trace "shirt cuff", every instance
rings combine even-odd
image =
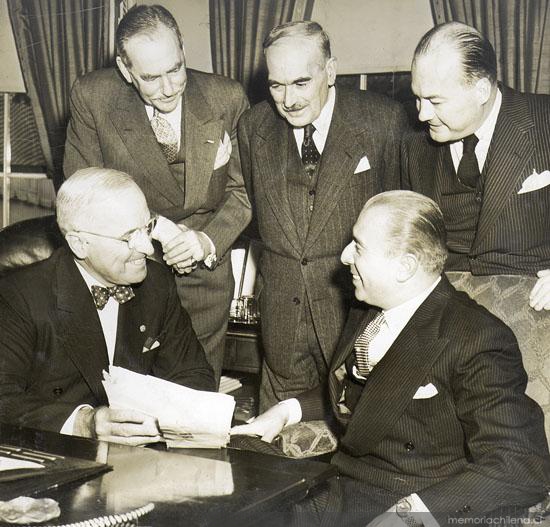
[[[301,421],[302,417],[302,412],[301,407],[299,401],[295,398],[291,398],[293,399],[288,399],[280,402],[277,404],[287,407],[288,413],[289,413],[289,417],[285,426],[286,427],[297,423]]]
[[[411,504],[412,508],[411,512],[420,513],[424,513],[419,516],[420,517],[424,526],[425,527],[440,527],[439,524],[430,512],[429,510],[418,494],[413,493],[406,498]]]
[[[204,264],[209,268],[211,269],[213,267],[217,260],[216,253],[216,249],[214,244],[210,237],[205,233],[201,230],[202,233],[207,239],[210,245],[210,249],[209,253],[205,256],[204,260]]]
[[[71,414],[65,422],[62,427],[60,431],[61,434],[69,435],[73,435],[74,424],[76,419],[77,414],[81,408],[88,408],[92,409],[93,407],[87,404],[83,404],[78,406]]]

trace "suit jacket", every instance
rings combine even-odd
[[[45,261],[27,267],[0,280],[0,421],[41,429],[57,431],[79,404],[107,405],[108,401],[102,383],[102,371],[108,368],[107,350],[97,311],[90,293],[68,249],[61,248]],[[146,280],[134,287],[135,297],[119,307],[117,335],[113,364],[139,373],[152,375],[196,389],[213,390],[215,386],[212,372],[193,330],[188,316],[180,305],[172,276],[159,264],[149,261]],[[157,340],[161,346],[142,353],[147,339]]]
[[[133,176],[143,191],[152,210],[191,228],[201,230],[211,238],[216,248],[218,258],[223,256],[250,220],[251,215],[250,206],[243,183],[236,140],[237,121],[249,104],[240,84],[231,79],[189,70],[187,85],[183,95],[182,120],[184,125],[181,142],[185,159],[185,189],[181,188],[172,173],[152,130],[143,102],[134,87],[128,84],[115,68],[91,72],[75,81],[70,98],[71,115],[65,148],[64,173],[67,178],[80,168],[95,166],[112,168],[126,172]],[[232,153],[229,162],[224,166],[214,170],[215,155],[225,132],[231,137]]]
[[[518,194],[524,180],[535,171],[539,173],[550,169],[550,96],[522,94],[501,85],[502,103],[484,169],[485,184],[477,233],[470,252],[470,269],[447,269],[454,270],[471,271],[475,274],[536,274],[537,270],[550,268],[550,185],[532,192]],[[449,145],[433,142],[427,133],[423,131],[409,135],[403,143],[402,167],[403,187],[422,193],[441,203],[441,189],[443,177],[455,177],[444,170],[444,158]]]
[[[376,94],[337,88],[335,105],[329,132],[320,163],[314,206],[305,243],[301,242],[288,199],[285,171],[288,155],[288,124],[268,102],[262,102],[245,113],[239,123],[239,143],[243,173],[264,246],[259,269],[263,284],[259,300],[262,317],[262,333],[266,360],[274,371],[286,376],[291,375],[284,351],[292,352],[293,339],[302,308],[301,303],[307,300],[311,308],[316,334],[328,362],[344,324],[353,294],[348,274],[340,263],[340,253],[352,237],[352,228],[365,202],[372,196],[382,191],[397,188],[399,183],[399,146],[406,119],[404,112],[398,104]],[[366,156],[371,168],[354,174],[359,161]]]
[[[508,327],[465,294],[457,292],[444,277],[418,309],[369,376],[351,416],[341,413],[337,404],[343,389],[342,364],[352,354],[355,340],[377,312],[359,309],[352,311],[332,363],[329,381],[329,394],[332,411],[344,429],[339,449],[332,460],[342,473],[368,484],[406,495],[416,492],[439,521],[445,524],[449,513],[476,514],[511,505],[532,505],[541,499],[550,480],[550,460],[543,427],[544,418],[540,407],[525,394],[527,378],[515,337]],[[299,397],[304,419],[319,418],[322,407],[321,390],[314,390]],[[431,382],[439,392],[433,398],[413,398],[419,388]]]

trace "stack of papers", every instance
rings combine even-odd
[[[113,408],[137,410],[157,418],[160,430],[166,440],[168,447],[189,448],[220,448],[228,445],[230,428],[235,405],[234,397],[225,394],[195,390],[152,376],[139,374],[120,367],[110,366],[109,372],[103,372],[103,384],[109,400],[109,405]]]
[[[239,379],[227,376],[221,376],[220,381],[218,392],[226,394],[236,390],[243,386]]]

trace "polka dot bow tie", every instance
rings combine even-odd
[[[109,297],[113,297],[119,304],[123,304],[133,298],[135,295],[131,286],[121,286],[103,287],[95,285],[91,285],[91,292],[97,309],[102,310],[108,302]]]

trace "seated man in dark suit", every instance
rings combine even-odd
[[[440,209],[430,198],[408,191],[390,191],[369,199],[353,229],[354,239],[342,252],[342,263],[349,265],[357,299],[368,305],[352,311],[331,365],[328,387],[331,411],[342,431],[339,448],[332,460],[342,476],[331,484],[325,514],[334,514],[330,521],[344,525],[364,525],[385,511],[398,513],[379,516],[375,523],[438,525],[493,515],[504,506],[512,507],[511,515],[541,500],[550,481],[550,459],[543,428],[543,412],[525,393],[527,378],[514,334],[506,325],[468,297],[454,289],[442,273],[447,255],[444,223]],[[255,434],[270,442],[285,425],[301,420],[325,418],[323,390],[315,389],[273,407],[250,424],[234,428],[232,433]]]
[[[68,246],[60,248],[48,259],[14,272],[0,282],[0,421],[26,426],[135,445],[158,441],[160,434],[155,418],[137,412],[110,409],[102,383],[102,372],[111,364],[144,374],[150,374],[194,389],[211,390],[215,388],[213,373],[193,330],[189,317],[180,305],[172,276],[163,266],[147,259],[153,252],[151,241],[152,219],[143,193],[129,175],[111,169],[90,168],[79,171],[61,186],[57,199],[57,220]]]

